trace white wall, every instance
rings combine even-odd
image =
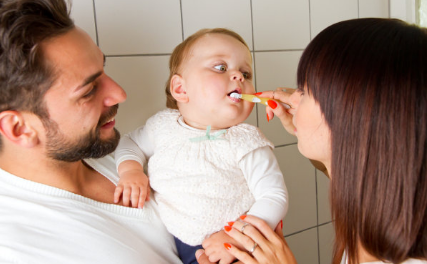
[[[77,25],[86,30],[98,44],[107,57],[106,72],[125,89],[128,95],[127,101],[121,105],[117,119],[117,127],[123,134],[144,123],[147,118],[165,106],[164,86],[168,76],[168,60],[173,48],[185,38],[201,28],[210,27],[227,27],[241,34],[253,51],[255,74],[255,82],[257,91],[269,90],[278,87],[296,87],[296,69],[299,58],[304,48],[315,35],[330,24],[347,19],[366,17],[389,17],[389,0],[193,0],[74,0],[72,14]],[[323,264],[330,263],[333,232],[328,204],[328,189],[329,181],[321,172],[316,172],[307,159],[301,156],[297,149],[295,138],[286,134],[277,119],[267,122],[264,107],[256,106],[248,122],[258,126],[276,146],[275,152],[283,172],[290,196],[290,209],[284,223],[284,233],[300,264]]]

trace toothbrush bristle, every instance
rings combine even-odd
[[[230,94],[230,97],[238,99],[242,97],[241,96],[239,93],[234,92]]]

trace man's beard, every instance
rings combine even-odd
[[[115,105],[105,114],[101,118],[95,130],[89,132],[73,142],[65,138],[65,137],[59,129],[57,123],[49,119],[42,120],[47,132],[46,137],[47,139],[46,148],[48,156],[56,160],[69,162],[73,162],[89,158],[100,158],[114,151],[119,142],[120,134],[117,129],[114,128],[114,135],[110,138],[103,141],[100,137],[101,126],[107,121],[114,117],[117,112],[118,105]]]

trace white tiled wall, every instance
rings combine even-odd
[[[184,39],[202,27],[226,27],[235,31],[243,37],[253,51],[256,87],[258,91],[273,89],[277,87],[296,87],[296,68],[303,50],[310,40],[324,28],[333,23],[343,20],[361,17],[388,17],[390,12],[389,0],[214,0],[73,0],[72,14],[77,25],[86,30],[107,56],[106,72],[125,89],[128,95],[127,101],[121,105],[117,119],[117,127],[123,134],[144,123],[147,118],[165,106],[164,86],[168,76],[168,60],[173,48]],[[258,125],[268,138],[273,141],[276,147],[275,151],[285,178],[290,196],[290,206],[288,215],[284,222],[284,233],[297,259],[299,264],[330,264],[333,239],[333,231],[328,203],[328,190],[329,180],[320,172],[315,170],[307,159],[298,152],[295,138],[286,133],[277,119],[267,122],[264,107],[257,106],[248,120],[251,124]]]

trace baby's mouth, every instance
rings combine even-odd
[[[229,98],[232,93],[236,93],[241,94],[241,90],[240,92],[237,88],[236,90],[234,90],[227,94],[227,95]]]

